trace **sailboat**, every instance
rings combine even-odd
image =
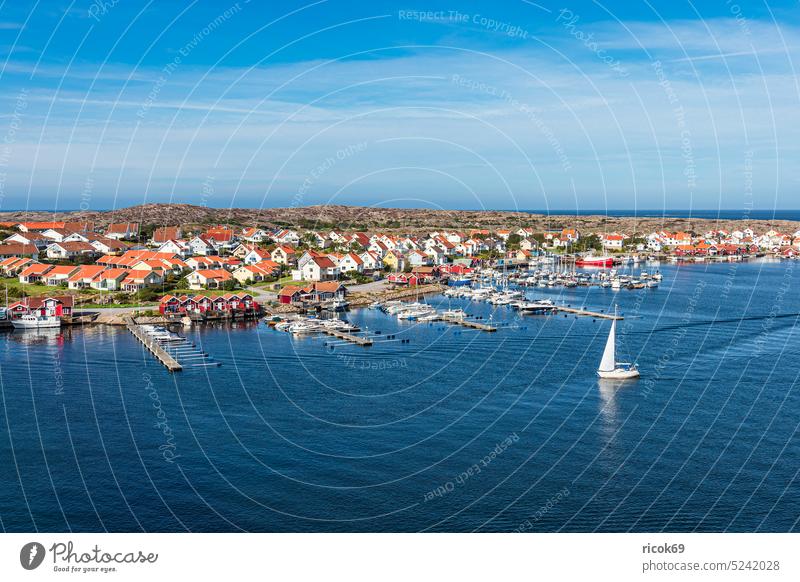
[[[597,372],[598,376],[602,378],[623,380],[636,378],[640,376],[638,369],[635,364],[616,362],[616,320],[617,311],[615,305],[615,317],[612,321],[611,327],[601,361]]]

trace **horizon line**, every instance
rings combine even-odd
[[[72,213],[83,212],[111,212],[125,210],[147,205],[180,206],[188,206],[213,210],[231,210],[235,209],[254,210],[265,210],[320,207],[344,207],[395,210],[419,210],[469,212],[519,212],[541,214],[583,214],[590,213],[600,215],[613,212],[642,213],[672,213],[676,212],[693,213],[716,213],[739,211],[743,214],[755,212],[800,212],[800,208],[752,208],[748,209],[736,208],[612,208],[605,209],[599,208],[576,209],[560,208],[548,209],[526,208],[513,209],[503,208],[441,208],[381,206],[354,204],[314,204],[302,206],[216,206],[202,205],[180,202],[151,202],[113,208],[106,208],[84,209],[79,208],[54,210],[49,208],[24,208],[0,209],[0,214],[22,212]]]

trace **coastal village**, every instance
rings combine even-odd
[[[616,232],[581,232],[571,227],[540,232],[528,227],[461,231],[444,229],[421,234],[245,227],[217,225],[194,229],[176,225],[151,228],[147,233],[140,223],[112,223],[99,228],[89,222],[2,222],[0,228],[8,232],[0,245],[0,275],[4,276],[10,317],[36,312],[66,317],[79,303],[89,307],[124,305],[157,305],[161,312],[202,312],[248,310],[257,306],[255,298],[260,290],[273,291],[270,301],[282,305],[318,303],[344,297],[349,287],[383,279],[390,287],[414,287],[469,275],[474,269],[485,266],[517,267],[551,256],[571,258],[579,265],[611,266],[635,255],[673,261],[734,260],[755,256],[794,257],[800,252],[800,232],[739,230],[702,232],[652,232],[642,236]]]

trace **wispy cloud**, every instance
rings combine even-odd
[[[377,51],[369,59],[313,60],[253,67],[225,65],[211,68],[181,64],[165,74],[163,66],[134,67],[118,63],[44,64],[24,85],[29,88],[27,109],[15,133],[5,205],[13,204],[13,192],[59,190],[65,207],[74,206],[89,177],[97,190],[119,193],[120,200],[139,201],[163,197],[192,201],[208,175],[215,177],[218,204],[255,202],[266,195],[268,204],[364,201],[412,194],[455,206],[463,200],[465,184],[490,207],[559,207],[558,198],[576,191],[581,207],[652,205],[667,192],[676,207],[704,198],[708,205],[741,205],[746,156],[761,192],[772,194],[800,180],[800,169],[783,161],[799,154],[800,122],[796,81],[791,64],[797,50],[773,40],[747,40],[736,22],[717,21],[709,23],[602,23],[589,26],[597,42],[618,54],[627,74],[620,75],[573,35],[551,30],[549,43],[478,52],[467,47],[405,48],[402,54]],[[297,197],[303,182],[330,158],[336,161]],[[28,63],[15,61],[8,71],[22,78],[31,73]],[[14,110],[14,90],[1,95],[3,112]],[[336,157],[348,145],[366,143],[356,156]],[[771,29],[769,24],[749,22],[753,34]],[[753,53],[766,60],[756,75]],[[64,78],[63,88],[57,92],[51,80]],[[782,26],[787,38],[798,31]]]

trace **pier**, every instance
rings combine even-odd
[[[581,316],[587,316],[595,318],[613,320],[624,320],[623,316],[616,315],[591,311],[583,309],[556,305],[552,308],[558,312],[570,313]]]
[[[478,330],[489,332],[493,332],[497,331],[497,327],[492,325],[472,320],[453,318],[455,317],[440,317],[435,320],[440,321]]]
[[[373,345],[373,340],[369,337],[357,335],[333,329],[323,329],[322,331],[328,335],[351,343],[365,347]]]
[[[131,316],[125,318],[127,328],[166,368],[171,372],[183,370],[181,364],[171,355],[156,341],[145,333],[135,322]]]

